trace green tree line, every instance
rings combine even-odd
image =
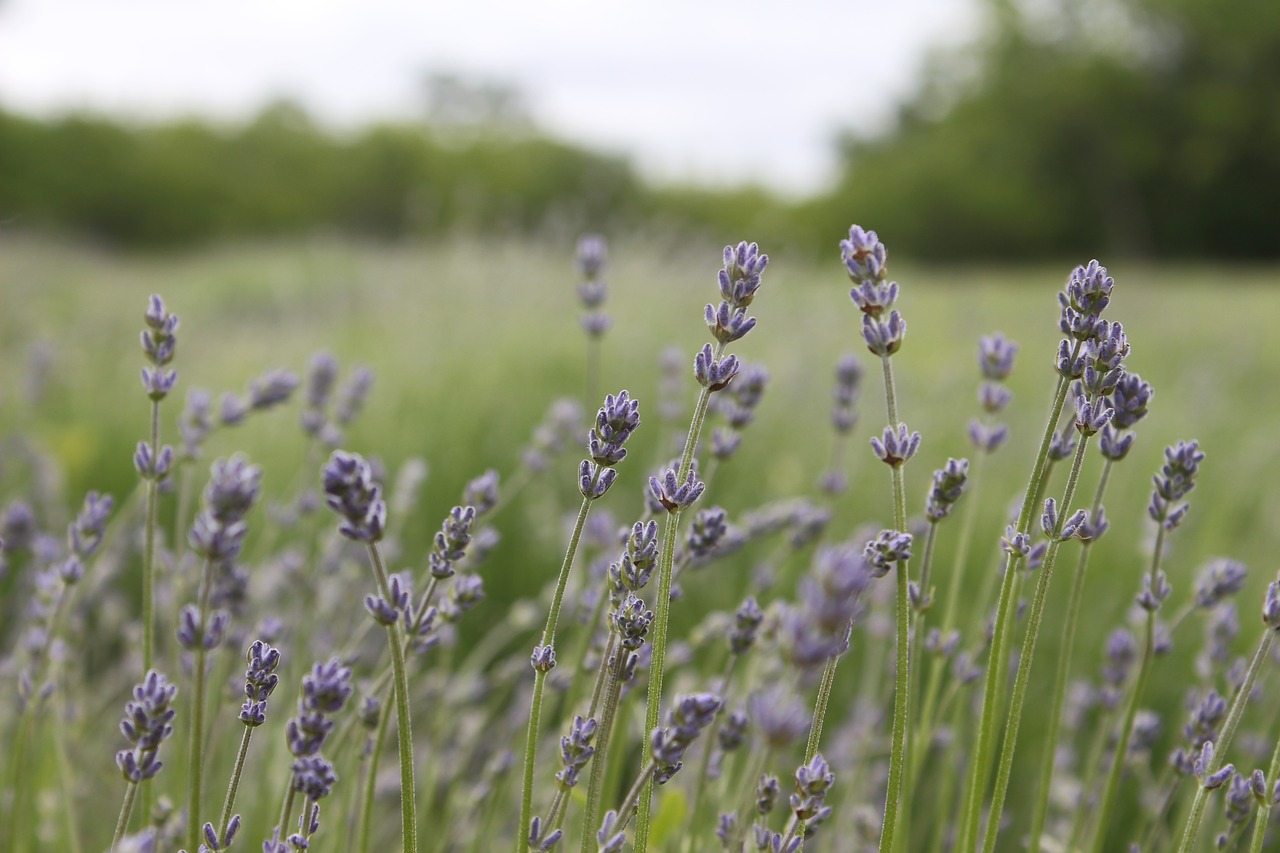
[[[345,134],[323,129],[295,105],[276,103],[242,126],[220,126],[197,120],[144,125],[88,114],[41,120],[0,111],[0,221],[5,227],[56,231],[127,247],[171,247],[218,240],[333,232],[374,239],[432,238],[460,233],[522,235],[589,229],[613,233],[628,229],[753,239],[814,254],[831,252],[841,230],[854,220],[875,224],[904,254],[937,259],[1024,258],[1087,254],[1255,259],[1280,257],[1280,107],[1280,4],[1272,0],[1234,0],[1230,6],[1199,0],[986,0],[986,27],[974,44],[935,56],[925,84],[903,104],[893,125],[872,135],[846,135],[840,143],[841,169],[830,190],[795,203],[758,188],[656,187],[641,179],[627,160],[548,138],[527,125],[424,123],[384,124]],[[465,87],[448,78],[435,85],[443,117],[474,114]],[[480,116],[504,115],[506,91],[480,101]]]

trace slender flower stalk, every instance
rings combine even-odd
[[[708,329],[716,341],[716,347],[706,344],[695,358],[695,377],[702,387],[694,411],[678,468],[666,470],[661,478],[650,478],[650,492],[667,512],[658,564],[658,587],[646,709],[645,732],[656,732],[658,723],[664,673],[674,556],[681,513],[699,499],[705,487],[697,478],[694,463],[696,451],[711,395],[727,387],[739,369],[737,357],[724,355],[727,344],[742,338],[755,326],[757,320],[746,313],[760,287],[769,256],[761,253],[755,243],[740,242],[736,247],[726,246],[723,253],[724,268],[717,274],[722,300],[717,307],[707,304],[704,314]],[[646,853],[650,828],[652,781],[646,779],[638,795],[635,853]]]
[[[1242,683],[1237,689],[1217,743],[1207,742],[1196,768],[1201,784],[1197,789],[1177,853],[1189,853],[1194,848],[1209,791],[1221,786],[1229,779],[1234,768],[1232,764],[1221,766],[1221,759],[1231,744],[1261,668],[1269,653],[1276,634],[1280,629],[1280,581],[1273,581],[1268,588],[1262,610],[1265,629]]]
[[[1048,811],[1049,794],[1055,765],[1058,737],[1083,593],[1085,575],[1093,545],[1108,529],[1102,501],[1114,464],[1127,456],[1135,439],[1132,429],[1146,414],[1148,405],[1153,395],[1153,389],[1135,373],[1125,373],[1112,391],[1110,401],[1114,414],[1112,420],[1099,434],[1099,450],[1105,461],[1089,516],[1079,535],[1083,543],[1078,558],[1058,655],[1058,664],[1046,733],[1040,780],[1032,815],[1029,849],[1038,849]]]
[[[532,816],[532,802],[537,743],[539,738],[544,686],[547,674],[556,666],[554,644],[560,610],[569,576],[591,505],[606,493],[618,476],[614,466],[628,455],[624,445],[640,424],[639,403],[624,390],[617,395],[608,395],[597,414],[595,426],[589,431],[587,445],[591,459],[581,461],[579,468],[579,487],[583,498],[556,583],[548,616],[539,643],[535,646],[531,658],[535,678],[524,753],[521,813],[515,844],[517,853],[527,850],[533,837],[543,842],[542,821]]]
[[[1258,805],[1250,847],[1250,853],[1261,853],[1270,820],[1272,808],[1277,804],[1277,795],[1280,791],[1278,787],[1267,788],[1267,780],[1272,780],[1273,786],[1280,775],[1280,741],[1277,741],[1266,775],[1259,781],[1260,771],[1255,771],[1253,778],[1253,789]]]
[[[245,693],[246,697],[239,716],[244,730],[218,825],[219,836],[224,838],[229,834],[235,802],[252,733],[266,721],[267,700],[278,684],[279,676],[275,673],[280,661],[280,652],[261,640],[256,640],[246,653]]]
[[[1096,260],[1074,270],[1058,300],[1062,309],[1058,327],[1068,337],[1059,344],[1056,365],[1058,380],[1049,415],[1016,523],[1009,532],[1005,544],[1006,556],[987,671],[977,740],[974,746],[957,850],[977,851],[980,817],[995,739],[996,720],[1003,705],[1003,679],[1014,614],[1014,592],[1017,570],[1029,552],[1028,533],[1044,482],[1049,459],[1049,453],[1072,381],[1082,377],[1085,369],[1085,359],[1081,354],[1086,342],[1092,339],[1101,320],[1100,314],[1108,306],[1114,281]]]
[[[128,786],[110,849],[114,853],[127,828],[139,784],[155,776],[163,766],[158,756],[160,746],[173,732],[171,724],[176,712],[171,706],[177,692],[177,687],[168,683],[163,675],[153,670],[133,690],[133,699],[127,703],[119,728],[133,746],[116,754],[116,762]]]
[[[402,843],[406,851],[417,851],[416,800],[407,671],[401,621],[412,624],[408,591],[389,581],[377,544],[384,534],[386,523],[386,505],[381,496],[381,487],[374,481],[370,465],[358,455],[335,451],[323,471],[323,482],[327,503],[343,519],[338,530],[344,537],[365,544],[379,593],[366,598],[366,606],[375,620],[386,627],[391,655],[395,688],[401,780]]]
[[[222,644],[231,617],[224,609],[210,613],[215,566],[228,567],[238,556],[247,532],[245,517],[257,499],[260,491],[261,470],[240,456],[214,462],[210,481],[204,493],[205,509],[197,516],[189,537],[189,544],[204,560],[198,606],[188,605],[180,613],[177,635],[180,646],[193,655],[193,698],[189,746],[190,769],[188,806],[189,844],[193,850],[199,845],[204,755],[204,711],[208,653]]]
[[[902,466],[919,449],[919,433],[910,433],[899,417],[891,356],[901,348],[907,325],[895,305],[900,285],[887,279],[887,250],[875,232],[854,225],[840,245],[843,262],[853,283],[851,297],[862,313],[862,336],[869,350],[881,359],[888,421],[882,439],[872,438],[873,448],[880,459],[890,466],[895,530],[903,532],[907,530],[905,484]],[[897,561],[895,620],[896,664],[889,775],[880,845],[880,852],[893,851],[908,759],[910,663],[910,577],[907,551]],[[828,692],[835,672],[823,680]],[[819,701],[825,707],[825,697]]]
[[[1075,537],[1086,519],[1084,512],[1080,511],[1070,518],[1055,513],[1053,501],[1049,499],[1046,503],[1046,512],[1042,522],[1051,542],[1042,563],[1020,657],[1005,729],[996,783],[985,837],[984,850],[991,853],[994,849],[1002,809],[1009,782],[1029,677],[1050,582],[1058,551],[1063,542]],[[1078,445],[1062,500],[1062,506],[1069,506],[1074,496],[1088,442],[1086,433]]]
[[[577,245],[575,264],[583,280],[577,287],[578,296],[585,312],[581,319],[581,325],[588,339],[586,382],[586,400],[598,399],[602,338],[611,326],[611,318],[601,309],[607,296],[607,287],[602,275],[607,265],[607,243],[601,235],[587,234],[580,238]]]
[[[1093,336],[1085,342],[1084,362],[1079,385],[1083,392],[1077,396],[1076,430],[1080,435],[1061,505],[1064,511],[1059,514],[1052,500],[1046,502],[1041,524],[1049,543],[1040,571],[1031,612],[1025,634],[1004,737],[984,848],[989,853],[993,851],[1011,771],[1026,691],[1048,591],[1060,546],[1064,541],[1077,537],[1087,521],[1087,513],[1081,509],[1068,519],[1065,512],[1074,498],[1084,456],[1091,437],[1108,427],[1116,411],[1107,405],[1108,397],[1123,375],[1122,363],[1130,349],[1121,324],[1098,320],[1092,324]],[[1083,303],[1085,299],[1077,295],[1075,301]],[[1082,286],[1079,291],[1087,291],[1087,286]]]
[[[1171,590],[1159,566],[1166,535],[1178,526],[1187,511],[1187,504],[1177,504],[1194,486],[1199,463],[1204,456],[1194,441],[1165,449],[1166,462],[1161,472],[1155,479],[1156,486],[1149,508],[1149,514],[1158,527],[1151,569],[1143,581],[1143,591],[1138,597],[1138,603],[1147,613],[1144,648],[1133,690],[1130,695],[1112,763],[1099,806],[1099,817],[1092,849],[1098,853],[1103,849],[1109,817],[1118,788],[1121,773],[1142,694],[1145,689],[1156,648],[1156,614]]]
[[[174,356],[179,318],[167,310],[162,299],[154,293],[150,298],[144,320],[147,327],[141,334],[141,345],[151,367],[142,369],[142,383],[151,403],[149,440],[138,445],[134,459],[139,474],[146,482],[146,520],[143,562],[142,616],[143,622],[143,669],[151,671],[154,661],[154,617],[153,610],[155,537],[157,522],[159,482],[167,477],[173,456],[172,448],[166,446],[162,449],[159,443],[159,403],[171,392],[177,381],[177,371],[166,368]]]

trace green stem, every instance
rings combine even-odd
[[[158,482],[152,477],[147,479],[146,500],[146,526],[144,542],[142,594],[143,646],[143,671],[147,672],[153,669],[154,659],[154,560],[158,505]],[[158,459],[159,427],[159,401],[152,401],[149,446],[152,460]]]
[[[1270,797],[1264,799],[1264,803],[1259,805],[1257,812],[1250,848],[1250,853],[1261,853],[1272,807]],[[1277,744],[1273,753],[1266,778],[1269,784],[1274,785],[1278,776],[1280,776],[1280,740]]]
[[[664,672],[674,555],[681,511],[677,509],[669,512],[665,521],[662,546],[659,556],[657,601],[651,631],[652,656],[650,666],[643,742],[648,745],[648,734],[658,727]],[[677,482],[683,482],[691,469],[702,427],[706,417],[711,391],[709,387],[704,386],[699,394],[686,439],[677,476]],[[652,787],[651,772],[639,797],[635,837],[635,853],[647,853],[651,809]],[[724,354],[725,344],[721,342],[716,345],[713,358],[717,363]]]
[[[616,671],[622,665],[623,659],[621,650],[615,664],[607,658],[602,662],[606,673],[604,689],[604,704],[596,739],[596,747],[584,812],[581,846],[581,853],[593,853],[593,840],[595,836],[599,805],[603,788],[609,746],[619,700],[621,684]]]
[[[882,853],[893,850],[906,760],[908,756],[908,736],[910,635],[909,576],[908,560],[900,560],[897,565],[896,644],[897,650],[896,673],[889,773],[882,831],[879,849]],[[895,529],[904,533],[907,529],[904,475],[900,464],[891,466],[893,487]],[[891,358],[883,354],[882,361],[889,429],[894,429],[899,424],[895,386]],[[903,831],[905,843],[908,827],[904,825]]]
[[[814,711],[805,750],[803,763],[808,764],[816,753],[820,742],[830,695],[834,681],[836,666],[840,655],[832,655],[828,659],[824,667],[817,693]]]
[[[1083,435],[1078,442],[1049,546],[1040,569],[1036,590],[1019,660],[1009,713],[1005,728],[1000,760],[984,846],[985,853],[993,853],[1004,802],[1008,787],[1026,693],[1048,592],[1057,556],[1062,543],[1060,534],[1070,512],[1088,443],[1089,435]]]
[[[968,787],[965,793],[965,805],[957,850],[977,850],[981,810],[995,733],[995,718],[1003,701],[1001,686],[1012,611],[1016,610],[1012,603],[1015,576],[1019,561],[1011,554],[1006,558],[985,682],[982,709]],[[1059,375],[1051,410],[1024,497],[1016,528],[1017,532],[1024,533],[1028,530],[1036,496],[1048,462],[1048,451],[1059,421],[1070,383],[1066,378]],[[1072,361],[1078,354],[1080,345],[1078,341],[1073,349]]]
[[[251,726],[245,726],[233,771],[226,796],[222,813],[219,822],[219,839],[225,838],[230,822],[248,748],[253,730]]]
[[[116,849],[126,830],[131,815],[138,786],[137,782],[129,782],[110,848],[110,853],[115,853]]]
[[[939,633],[945,638],[955,626],[956,612],[958,608],[959,592],[963,587],[973,529],[975,524],[978,490],[981,481],[980,472],[988,454],[981,451],[976,458],[970,473],[968,492],[964,509],[965,514],[958,540]],[[944,675],[950,664],[948,659],[937,657],[930,668],[929,680],[925,690],[917,725],[916,742],[926,745],[932,743],[936,722],[935,713]],[[911,775],[913,785],[919,781],[919,772],[925,753],[917,751],[913,756]],[[908,795],[914,796],[914,788]]]
[[[1040,851],[1040,838],[1047,818],[1049,794],[1055,767],[1056,750],[1071,661],[1083,592],[1085,574],[1091,552],[1092,542],[1085,542],[1079,554],[1058,655],[1058,663],[1053,694],[1049,705],[1050,713],[1041,763],[1041,775],[1034,806],[1028,851]],[[1092,507],[1091,520],[1097,519],[1113,462],[1108,458],[1102,471]]]
[[[638,802],[651,781],[656,769],[656,764],[653,760],[649,760],[625,797],[616,823],[617,827],[625,827],[637,809]],[[637,824],[637,833],[640,828]]]
[[[416,794],[414,774],[412,732],[408,693],[408,683],[403,644],[401,639],[399,621],[386,626],[394,673],[401,783],[401,806],[403,853],[417,853]],[[392,599],[386,572],[376,545],[370,541],[368,551],[381,595],[388,601]]]
[[[1276,631],[1268,625],[1253,658],[1245,678],[1235,695],[1219,740],[1215,746],[1213,758],[1204,775],[1211,775],[1219,770],[1241,719],[1255,680],[1270,649]],[[1197,790],[1190,814],[1178,849],[1179,853],[1190,853],[1198,833],[1207,799],[1208,790],[1202,783]]]
[[[721,681],[720,694],[725,701],[715,716],[706,734],[704,747],[695,781],[694,803],[684,849],[688,853],[692,853],[695,836],[701,827],[705,791],[710,760],[714,750],[721,721],[721,714],[727,704],[729,684],[740,658],[739,654],[731,654],[724,674]]]
[[[205,698],[207,650],[204,643],[211,593],[213,563],[211,559],[206,559],[203,572],[199,606],[199,634],[195,639],[193,675],[194,686],[189,748],[189,765],[188,836],[191,849],[197,849],[200,843],[201,825],[199,821],[202,787],[203,755],[203,725]]]
[[[1105,839],[1107,826],[1128,750],[1128,744],[1136,718],[1137,710],[1149,676],[1150,667],[1154,658],[1156,611],[1150,610],[1146,619],[1144,648],[1133,690],[1130,695],[1112,763],[1098,809],[1099,816],[1091,849],[1096,853],[1101,853]],[[1149,577],[1153,590],[1162,554],[1166,530],[1162,518],[1158,523],[1157,534]]]
[[[384,704],[380,711],[380,719],[373,747],[368,759],[368,765],[360,817],[360,853],[369,853],[372,825],[373,802],[375,797],[378,763],[386,741],[390,717]]]
[[[527,836],[532,816],[533,779],[546,673],[538,669],[535,673],[535,679],[525,747],[523,771],[523,786],[520,819],[515,836],[515,853],[523,853],[528,847]],[[591,498],[584,497],[571,536],[558,577],[548,617],[541,639],[541,646],[553,645],[561,606],[571,568],[592,502]],[[592,480],[592,488],[601,469],[597,468],[597,475]]]

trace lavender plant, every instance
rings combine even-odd
[[[848,354],[837,363],[830,435],[800,419],[775,428],[779,410],[801,411],[825,352],[804,351],[802,376],[778,363],[745,364],[728,351],[757,325],[751,312],[768,259],[750,242],[726,248],[718,301],[703,309],[709,340],[689,349],[696,389],[681,390],[668,354],[657,402],[664,430],[693,408],[675,452],[639,489],[613,488],[626,455],[670,455],[669,435],[638,431],[640,406],[627,390],[603,399],[573,479],[556,475],[559,455],[581,438],[581,406],[558,400],[539,422],[506,393],[473,442],[433,465],[380,445],[387,459],[342,450],[360,411],[386,411],[370,370],[340,372],[337,357],[322,351],[302,370],[274,369],[220,399],[193,386],[176,421],[181,449],[161,445],[177,322],[157,297],[148,308],[144,348],[155,429],[135,451],[142,487],[117,504],[95,491],[71,509],[40,448],[0,440],[1,680],[18,700],[0,705],[5,773],[0,788],[0,850],[139,851],[456,850],[699,851],[1109,849],[1130,841],[1142,850],[1269,849],[1280,774],[1273,675],[1280,580],[1261,597],[1263,630],[1253,650],[1231,597],[1257,594],[1237,555],[1202,559],[1205,512],[1186,510],[1211,441],[1177,443],[1165,452],[1148,505],[1150,560],[1138,581],[1113,543],[1134,542],[1123,460],[1144,453],[1133,431],[1152,407],[1152,387],[1129,368],[1129,332],[1107,316],[1114,282],[1097,262],[1075,269],[1060,297],[1053,397],[1026,488],[992,534],[983,530],[1006,498],[1001,448],[1024,433],[1009,383],[1018,347],[1001,333],[977,341],[980,415],[966,427],[932,411],[927,443],[900,418],[905,327],[880,237],[855,225],[841,247],[865,347],[882,363],[887,419],[867,432],[857,424],[862,367]],[[97,806],[111,760],[86,749],[109,730],[118,685],[137,681],[137,647],[152,666],[128,699],[117,766],[127,785],[114,823]],[[580,291],[594,348],[604,333],[603,239],[579,244]],[[888,469],[890,502],[845,454],[861,439]],[[228,428],[293,404],[302,435]],[[1032,681],[1039,633],[1061,627],[1055,672]],[[618,311],[619,338],[634,348],[663,345],[633,328],[635,313]],[[1050,586],[1064,549],[1077,548],[1069,595]],[[273,712],[280,680],[301,685],[293,718]],[[1114,623],[1115,590],[1132,581],[1138,595],[1127,621]],[[219,450],[199,507],[193,462]],[[321,524],[317,485],[339,523]],[[463,382],[449,392],[460,409],[475,392]],[[177,734],[187,748],[163,757],[163,741]],[[639,372],[647,358],[629,355],[616,369]],[[253,439],[255,465],[232,449]],[[212,780],[226,781],[225,796],[211,803]],[[1076,495],[1097,471],[1090,501]],[[183,381],[212,368],[196,361]],[[172,480],[177,507],[162,505]]]

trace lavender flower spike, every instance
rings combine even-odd
[[[742,241],[736,247],[726,246],[724,250],[724,267],[718,275],[721,297],[735,309],[749,307],[761,284],[762,274],[768,263],[768,255],[759,252],[758,244]]]
[[[359,455],[335,450],[323,470],[323,484],[327,504],[343,519],[339,526],[339,532],[348,538],[358,541],[375,542],[381,539],[385,531],[386,509],[380,486],[374,481],[372,469],[367,461]]]
[[[177,687],[167,682],[163,674],[153,670],[148,672],[143,681],[134,688],[132,700],[126,704],[125,713],[120,725],[121,731],[132,744],[132,748],[117,753],[116,762],[127,782],[137,783],[155,776],[163,766],[157,757],[160,746],[173,732],[171,724],[176,712],[171,705],[177,693]]]

